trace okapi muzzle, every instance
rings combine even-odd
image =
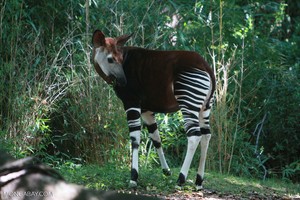
[[[132,154],[130,187],[136,187],[139,174],[139,149],[141,137],[142,120],[149,131],[149,135],[158,154],[158,155],[164,175],[171,175],[170,169],[166,161],[162,147],[163,147],[155,118],[155,113],[170,113],[180,110],[182,113],[184,125],[188,143],[186,154],[177,182],[178,186],[182,186],[186,181],[192,160],[197,148],[200,143],[201,149],[201,155],[195,183],[197,189],[201,189],[204,176],[204,172],[205,164],[209,142],[211,137],[209,119],[211,106],[216,85],[213,71],[207,62],[198,53],[190,51],[166,51],[152,50],[136,47],[124,47],[124,45],[131,35],[125,35],[115,38],[105,38],[104,34],[100,31],[96,30],[93,35],[93,59],[95,68],[98,74],[109,84],[113,84],[115,79],[117,83],[113,87],[115,92],[122,102],[126,113],[129,131],[129,135],[131,142]]]

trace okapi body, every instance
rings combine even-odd
[[[163,171],[166,175],[171,175],[170,170],[164,155],[154,113],[158,112],[167,113],[178,111],[180,109],[183,115],[185,129],[187,136],[188,144],[186,156],[181,169],[177,183],[180,186],[185,183],[192,160],[197,147],[201,140],[201,156],[196,179],[196,185],[197,189],[201,189],[204,176],[204,170],[207,151],[211,136],[209,122],[209,118],[213,95],[215,88],[215,77],[212,70],[206,61],[197,52],[183,51],[163,51],[151,50],[135,47],[125,47],[123,46],[130,37],[130,35],[125,35],[115,38],[105,38],[104,34],[100,31],[96,30],[93,35],[93,56],[94,66],[99,75],[109,84],[112,84],[117,95],[123,103],[126,112],[132,147],[132,162],[130,186],[134,187],[137,185],[138,173],[138,149],[140,144],[141,122],[141,117],[148,128],[153,144],[156,148],[161,164]]]

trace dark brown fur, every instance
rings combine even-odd
[[[101,46],[107,49],[107,51],[112,52],[113,56],[118,63],[122,64],[127,81],[126,87],[115,85],[114,88],[117,94],[124,104],[125,108],[127,108],[134,105],[139,107],[143,110],[149,110],[155,112],[160,112],[164,113],[173,112],[179,110],[179,107],[173,92],[173,84],[178,74],[183,71],[195,68],[205,71],[209,74],[212,82],[212,87],[210,96],[207,102],[209,102],[213,95],[215,88],[215,77],[213,72],[209,65],[198,53],[189,51],[167,51],[151,50],[135,47],[122,47],[125,43],[132,35],[125,35],[115,38],[105,38],[104,34],[100,31],[96,30],[93,35],[92,41],[94,46],[92,58],[95,59],[95,49]],[[94,66],[98,74],[109,84],[113,84],[114,81],[113,77],[109,77],[104,74],[97,62],[94,62]]]
[[[179,107],[173,92],[173,84],[178,74],[185,70],[188,70],[193,68],[197,68],[207,72],[210,76],[212,80],[212,88],[211,95],[215,89],[215,78],[211,69],[206,61],[196,52],[180,51],[163,51],[149,50],[141,48],[129,47],[123,47],[123,67],[127,80],[127,84],[125,87],[115,86],[115,89],[119,97],[127,104],[139,104],[143,110],[149,110],[155,112],[160,112],[164,113],[173,112],[179,110]],[[96,67],[97,72],[100,70]]]

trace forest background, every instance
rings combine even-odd
[[[33,155],[54,166],[66,161],[102,165],[113,162],[119,165],[130,165],[130,144],[128,130],[122,105],[111,88],[96,74],[91,61],[91,37],[94,29],[100,29],[108,36],[118,36],[122,34],[134,33],[128,44],[151,49],[172,50],[188,50],[197,51],[209,62],[216,73],[218,83],[215,103],[211,119],[213,133],[207,159],[207,170],[217,171],[221,173],[253,177],[263,179],[274,177],[293,182],[300,182],[300,87],[300,2],[293,0],[247,0],[218,1],[190,0],[126,0],[58,0],[54,1],[40,0],[0,0],[0,144],[18,157]],[[180,166],[184,158],[186,147],[186,139],[182,124],[181,113],[157,115],[166,156],[171,166]],[[150,167],[158,167],[158,158],[144,129],[140,150],[141,164]]]

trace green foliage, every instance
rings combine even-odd
[[[297,177],[295,176],[299,175],[300,171],[300,162],[298,161],[297,161],[290,163],[291,164],[285,166],[282,170],[282,178],[285,179],[289,180],[293,177]]]
[[[183,126],[183,121],[182,114],[180,113],[175,113],[173,114],[162,115],[158,115],[156,119],[158,124],[159,124],[159,129],[162,140],[164,150],[168,161],[171,162],[170,164],[177,166],[181,165],[183,161],[185,154],[187,143],[187,141],[185,133]]]

